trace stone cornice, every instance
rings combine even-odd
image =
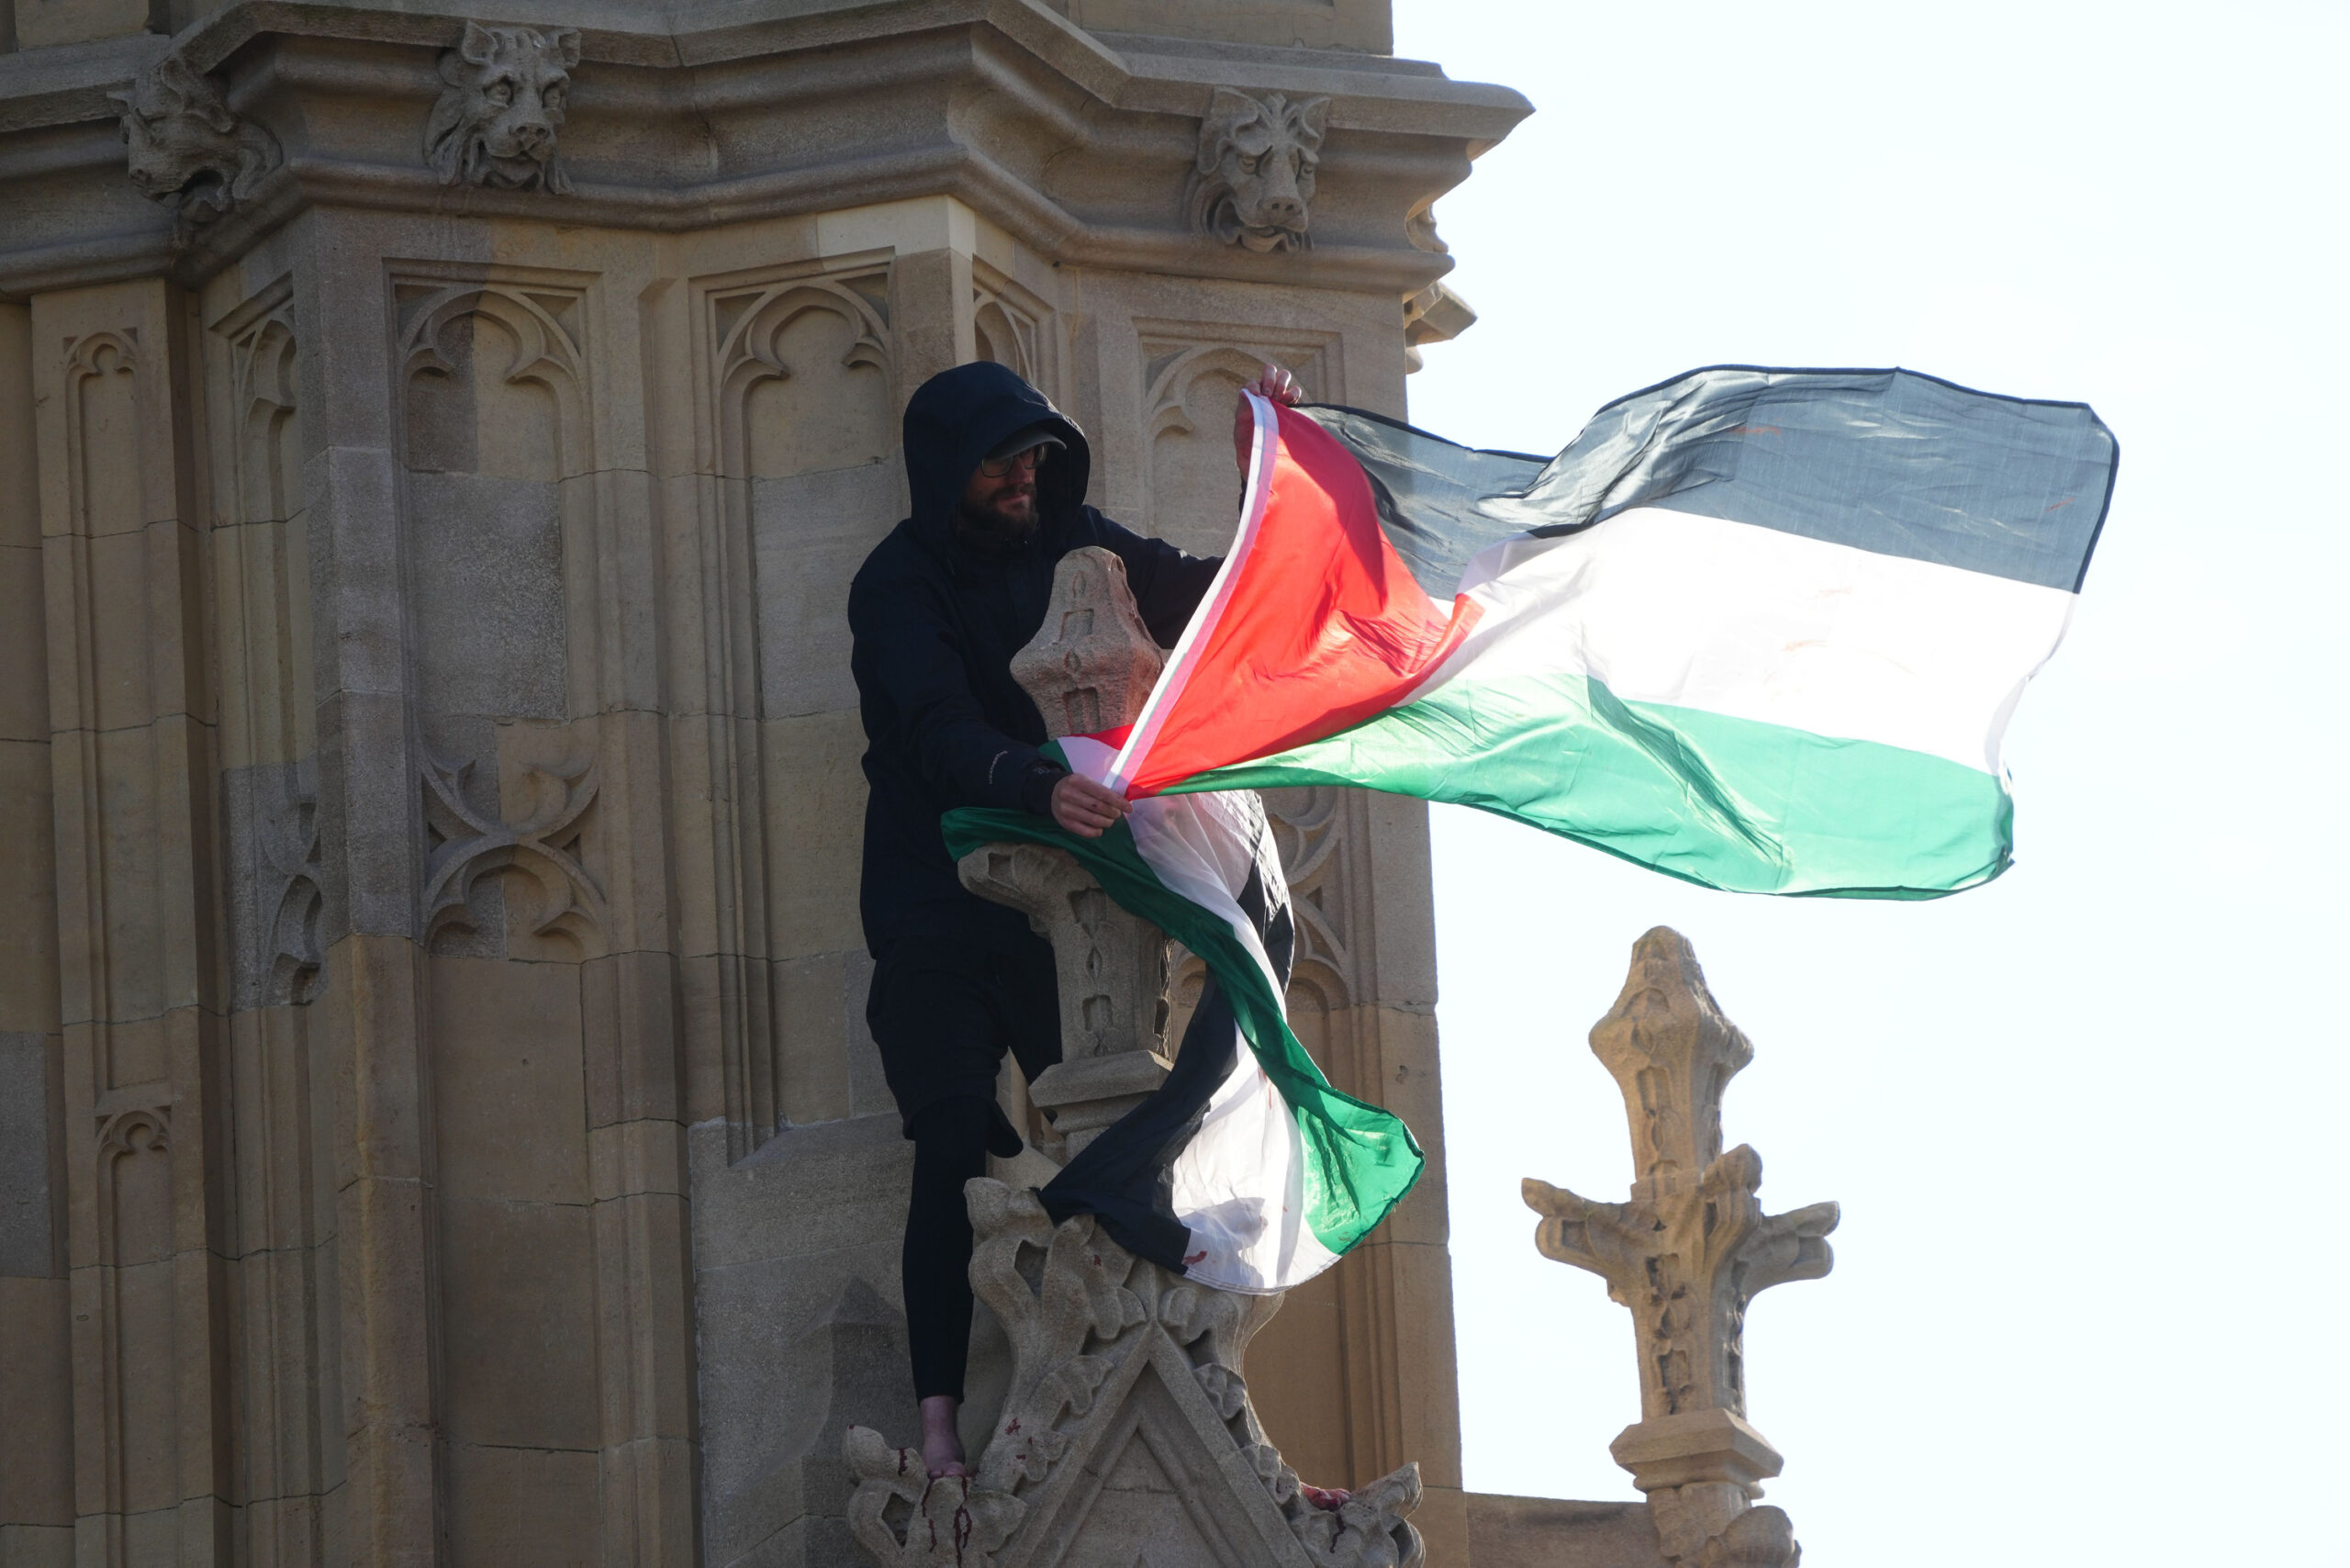
[[[673,231],[926,195],[949,194],[1058,263],[1414,294],[1449,268],[1449,258],[1412,244],[1404,218],[1467,175],[1470,159],[1504,136],[1529,106],[1509,89],[1449,81],[1432,66],[1384,57],[1089,34],[1033,0],[894,0],[882,4],[744,4],[682,8],[665,31],[645,28],[644,6],[507,2],[493,20],[578,27],[581,45],[561,142],[571,194],[445,185],[421,157],[418,140],[441,83],[435,62],[462,35],[467,12],[243,0],[191,28],[172,45],[196,73],[217,77],[234,113],[273,131],[285,155],[227,216],[191,235],[129,188],[109,98],[166,48],[152,37],[0,58],[0,207],[36,214],[0,230],[0,295],[162,272],[196,283],[312,204]],[[1218,85],[1329,98],[1311,250],[1268,256],[1196,237],[1184,220],[1183,190],[1202,115]]]

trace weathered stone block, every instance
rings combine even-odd
[[[474,474],[411,472],[406,477],[421,700],[434,711],[549,719],[565,716],[566,627],[564,602],[562,534],[555,489],[547,484]]]
[[[449,1556],[453,1562],[512,1564],[516,1568],[565,1568],[599,1562],[599,1461],[596,1452],[488,1447],[452,1441],[447,1460]]]
[[[44,577],[39,549],[0,545],[0,647],[9,655],[0,666],[0,741],[47,742],[50,729],[44,626]],[[0,496],[0,509],[8,503]]]
[[[325,697],[319,707],[319,832],[321,847],[322,939],[330,948],[350,935],[412,938],[419,934],[423,862],[418,833],[422,784],[409,731],[407,705],[397,694],[348,691]]]
[[[62,1198],[57,1181],[62,1163],[54,1120],[60,1107],[53,1096],[51,1064],[55,1037],[30,1033],[0,1033],[0,1277],[47,1278],[60,1274],[58,1220]]]
[[[19,48],[35,49],[136,35],[147,29],[151,14],[145,0],[15,0],[17,38]]]
[[[27,304],[0,304],[0,549],[39,550],[41,543],[38,471],[31,313]],[[38,582],[38,559],[32,566]]]
[[[1552,1568],[1570,1562],[1577,1568],[1665,1568],[1647,1507],[1637,1502],[1588,1502],[1472,1493],[1466,1498],[1468,1560],[1478,1568]]]
[[[837,711],[768,721],[759,726],[770,859],[767,886],[774,911],[774,957],[782,958],[861,947],[864,939],[856,913],[856,890],[861,861],[865,783],[859,763],[865,743],[855,711]]]
[[[576,966],[439,958],[431,959],[433,1081],[440,1190],[459,1198],[511,1203],[584,1204],[591,1200],[581,1037],[579,971]]]
[[[757,564],[762,710],[769,717],[852,710],[857,699],[848,670],[847,589],[857,566],[909,508],[902,462],[875,462],[753,481],[750,491]]]
[[[380,446],[327,445],[306,460],[304,478],[312,612],[314,680],[321,702],[340,692],[391,693],[407,684],[405,590],[397,523],[398,487],[391,454]]]
[[[0,1524],[0,1568],[73,1568],[75,1531],[70,1525],[57,1526]]]
[[[645,1119],[684,1121],[681,1046],[681,998],[677,959],[666,952],[616,952],[580,966],[579,979],[587,1079],[588,1125],[598,1127]]]
[[[586,1205],[489,1202],[444,1198],[439,1215],[447,1423],[453,1441],[517,1448],[594,1450],[599,1443],[591,1217]]]
[[[0,1278],[0,1407],[8,1417],[0,1426],[0,1526],[70,1527],[74,1518],[71,1329],[68,1282],[64,1278]],[[36,1538],[20,1538],[16,1544],[28,1551],[43,1543]],[[0,1551],[0,1565],[9,1560]]]
[[[641,1120],[593,1128],[588,1135],[595,1198],[599,1204],[640,1195],[684,1196],[688,1182],[686,1130],[674,1120]]]
[[[784,960],[771,966],[775,992],[774,1019],[780,1047],[781,1074],[781,1115],[794,1125],[806,1126],[852,1114],[849,1051],[852,1023],[862,1011],[862,998],[851,999],[845,978],[843,954],[832,953]]]
[[[58,1028],[60,1001],[50,751],[47,742],[0,741],[0,1030],[45,1033]]]

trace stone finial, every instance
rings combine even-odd
[[[172,53],[139,73],[129,91],[107,95],[121,106],[120,135],[129,148],[129,177],[140,193],[172,208],[183,230],[210,223],[249,196],[263,176],[283,161],[279,143],[267,129],[238,118],[227,106],[217,85]]]
[[[1724,1015],[1707,988],[1690,945],[1678,933],[1660,926],[1636,942],[1630,971],[1614,1007],[1590,1032],[1591,1047],[1620,1086],[1629,1122],[1637,1177],[1634,1196],[1652,1195],[1659,1182],[1703,1170],[1722,1154],[1721,1099],[1730,1078],[1752,1061],[1752,1046]]]
[[[1524,1200],[1542,1216],[1536,1243],[1544,1255],[1601,1275],[1612,1298],[1633,1311],[1639,1345],[1643,1418],[1617,1437],[1610,1451],[1645,1494],[1666,1557],[1686,1568],[1792,1568],[1800,1552],[1779,1509],[1749,1510],[1762,1480],[1779,1473],[1782,1458],[1744,1418],[1742,1319],[1751,1296],[1777,1282],[1826,1276],[1833,1260],[1825,1238],[1839,1221],[1834,1203],[1767,1216],[1757,1201],[1762,1161],[1749,1146],[1722,1152],[1721,1100],[1730,1078],[1752,1059],[1752,1047],[1714,1002],[1685,937],[1660,926],[1636,943],[1629,977],[1612,1011],[1591,1031],[1591,1046],[1624,1092],[1637,1172],[1628,1203],[1601,1204],[1529,1178]]]
[[[581,59],[580,35],[576,29],[493,27],[468,20],[460,47],[442,51],[438,68],[445,84],[431,113],[424,136],[425,157],[445,185],[464,184],[508,189],[567,193],[572,185],[556,154],[556,139],[565,118],[570,71]]]
[[[1138,717],[1166,658],[1143,622],[1127,581],[1124,562],[1112,551],[1096,545],[1070,552],[1057,566],[1050,599],[1039,633],[1011,660],[1011,673],[1035,703],[1051,737],[1095,734],[1133,722]]]
[[[963,858],[958,868],[964,886],[982,897],[1022,910],[1053,946],[1059,980],[1064,1059],[1029,1086],[1032,1103],[1050,1112],[1071,1156],[1158,1085],[1170,1067],[1163,1052],[1167,1019],[1168,947],[1164,933],[1120,907],[1069,855],[1054,847],[1002,844],[984,846]],[[1058,563],[1047,608],[1037,635],[1012,659],[1012,674],[1034,700],[1053,737],[1093,734],[1134,722],[1165,663],[1135,603],[1121,559],[1107,548],[1089,547],[1071,552]]]
[[[1315,1507],[1259,1421],[1241,1372],[1246,1348],[1281,1300],[1214,1290],[1127,1254],[1086,1215],[1054,1224],[1035,1193],[982,1178],[966,1184],[976,1244],[969,1278],[1012,1341],[1012,1385],[969,1479],[928,1483],[919,1450],[892,1449],[873,1430],[851,1428],[842,1450],[856,1484],[845,1514],[850,1531],[882,1568],[991,1568],[992,1563],[1147,1562],[1155,1568],[1420,1568],[1424,1547],[1407,1518],[1422,1496],[1416,1463],[1356,1490],[1335,1512]]]
[[[1218,87],[1202,121],[1195,166],[1189,185],[1192,228],[1203,236],[1259,252],[1295,251],[1310,245],[1309,222],[1320,149],[1326,133],[1330,100],[1326,97],[1291,99],[1278,93],[1259,96],[1237,89]]]

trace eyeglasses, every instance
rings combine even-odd
[[[998,478],[1007,476],[1016,465],[1034,469],[1041,466],[1048,449],[1047,443],[1040,443],[1007,457],[982,460],[978,466],[979,473],[986,477]]]

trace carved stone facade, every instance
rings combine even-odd
[[[869,969],[856,913],[862,748],[842,614],[849,575],[905,508],[897,419],[928,375],[981,356],[1019,368],[1088,429],[1102,510],[1198,550],[1220,548],[1237,491],[1224,428],[1236,386],[1271,357],[1320,397],[1403,413],[1406,309],[1450,264],[1410,224],[1527,110],[1518,96],[1385,57],[1383,6],[1217,0],[1173,15],[1108,0],[624,6],[483,17],[447,6],[17,0],[0,46],[0,1563],[849,1563],[845,1422],[913,1418],[894,1302],[906,1150],[862,1017]],[[1308,931],[1292,1005],[1334,1080],[1401,1109],[1438,1158],[1391,1224],[1258,1334],[1248,1384],[1270,1438],[1317,1483],[1363,1483],[1421,1462],[1416,1526],[1440,1561],[1465,1551],[1445,1245],[1425,822],[1408,803],[1320,793],[1281,803]],[[1314,101],[1310,249],[1203,242],[1186,205],[1219,87],[1269,106],[1302,150]],[[1020,1364],[1007,1326],[981,1314],[972,1406],[1003,1397]]]

